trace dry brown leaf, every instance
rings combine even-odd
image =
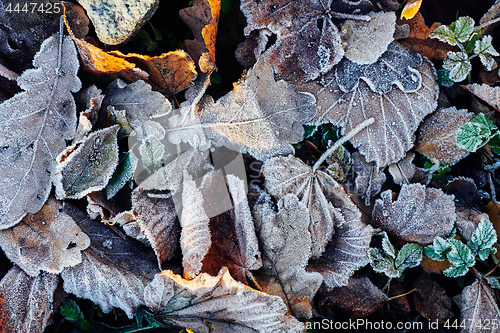
[[[454,196],[444,194],[441,190],[433,188],[427,188],[423,185],[419,184],[402,185],[402,187],[397,199],[393,199],[393,194],[391,190],[384,191],[377,200],[374,207],[372,218],[374,225],[403,240],[410,242],[416,242],[424,245],[432,243],[436,236],[447,237],[453,228],[456,217],[454,200]]]
[[[311,255],[311,236],[308,231],[310,220],[308,209],[294,194],[287,194],[277,202],[277,213],[275,210],[270,196],[266,193],[262,192],[253,209],[253,213],[255,217],[255,223],[263,254],[263,268],[259,271],[258,280],[264,291],[270,294],[280,296],[290,309],[292,314],[300,320],[310,319],[312,315],[312,308],[310,303],[320,286],[323,280],[322,276],[315,272],[307,272],[305,268]]]
[[[7,257],[21,268],[31,277],[36,277],[42,271],[58,274],[66,267],[78,265],[82,260],[81,252],[89,246],[90,241],[87,235],[83,233],[72,218],[62,211],[63,204],[50,197],[40,211],[34,214],[29,214],[19,223],[14,227],[0,231],[0,244]]]
[[[480,222],[484,219],[489,220],[488,214],[477,211],[473,209],[467,208],[461,208],[457,207],[456,211],[457,215],[457,219],[455,223],[458,232],[463,239],[467,242],[471,239],[473,233],[477,227]]]
[[[467,90],[485,102],[497,111],[500,111],[500,87],[492,87],[486,84],[481,84],[473,83],[475,84],[461,85],[461,87]]]
[[[432,277],[431,274],[423,273],[413,282],[413,287],[417,289],[415,299],[415,306],[417,311],[425,318],[432,322],[438,321],[441,325],[442,324],[453,316],[452,305],[451,299],[447,295],[445,289],[440,286]]]
[[[14,265],[0,281],[0,333],[19,333],[23,332],[38,333],[42,333],[46,327],[52,321],[55,299],[54,294],[59,284],[60,279],[58,275],[43,272],[35,277],[31,277],[18,267]]]
[[[500,3],[499,1],[495,1],[495,2],[490,8],[483,16],[480,20],[478,24],[484,24],[497,18],[500,16]],[[489,25],[483,28],[482,31],[483,36],[489,33],[490,30],[495,27],[494,23],[493,25]]]
[[[264,163],[262,171],[266,180],[266,188],[270,194],[279,200],[289,193],[297,195],[310,211],[311,219],[309,230],[312,236],[312,257],[318,257],[324,251],[333,234],[335,226],[339,226],[345,223],[352,223],[360,219],[361,214],[341,185],[336,182],[333,178],[323,171],[314,170],[299,159],[291,155],[287,157],[279,156],[268,160]]]
[[[500,235],[500,203],[497,201],[491,201],[489,204],[484,207],[485,208],[490,220],[492,223],[497,234],[498,235]],[[500,256],[499,249],[500,249],[498,245],[496,245],[497,250],[496,255],[498,257]]]
[[[371,198],[376,195],[380,192],[382,187],[386,180],[386,176],[382,169],[378,168],[374,162],[367,163],[364,157],[360,153],[355,153],[352,157],[352,169],[357,175],[355,179],[355,185],[356,193],[362,197],[365,201],[365,205],[369,206]]]
[[[455,200],[457,203],[457,209],[459,206],[466,207],[471,207],[474,201],[477,197],[477,187],[473,179],[468,178],[460,176],[454,178],[445,185],[444,190],[447,194],[451,194],[455,196]]]
[[[215,68],[209,68],[215,66],[215,45],[219,18],[221,5],[221,0],[194,0],[192,7],[185,8],[179,12],[181,18],[189,27],[193,32],[195,39],[185,41],[186,48],[191,56],[200,66],[200,69],[204,72],[211,71]],[[212,64],[212,66],[203,65],[203,61],[207,61],[206,57],[201,56],[208,51],[211,59],[208,62]]]
[[[362,278],[349,278],[349,284],[343,287],[334,288],[328,292],[324,291],[320,291],[319,305],[323,307],[333,307],[349,311],[354,318],[362,318],[377,310],[390,299],[377,287],[373,283],[369,278],[364,277]]]
[[[82,110],[80,113],[78,123],[74,140],[74,143],[82,140],[91,131],[97,120],[98,112],[101,107],[104,96],[101,90],[94,85],[92,85],[79,93],[76,97],[77,109]]]
[[[168,96],[172,96],[181,91],[188,88],[197,75],[194,64],[190,56],[182,50],[177,50],[152,57],[134,53],[124,54],[118,51],[114,51],[108,52],[108,54],[115,55],[128,61],[135,64],[149,74],[148,83],[152,86],[154,90],[158,91]]]
[[[287,309],[280,297],[268,295],[250,288],[245,285],[234,280],[230,275],[227,269],[223,268],[215,278],[203,272],[195,280],[186,280],[168,270],[156,275],[153,281],[146,287],[144,297],[147,305],[157,313],[157,319],[167,324],[172,324],[202,333],[217,332],[225,332],[246,333],[259,332],[266,333],[283,332],[292,333],[305,332],[304,325],[291,316],[287,315]]]
[[[498,301],[495,294],[485,280],[481,279],[482,280],[477,280],[471,285],[463,289],[461,299],[461,318],[466,322],[466,328],[460,331],[465,333],[484,332],[484,330],[476,324],[480,323],[484,323],[488,322],[492,323],[500,321],[500,310],[498,306]],[[500,330],[497,326],[496,328],[490,328],[490,332],[499,332]]]
[[[411,20],[398,20],[397,24],[409,24],[411,31],[409,37],[403,40],[399,40],[400,43],[412,50],[431,60],[444,60],[447,56],[447,52],[452,51],[456,51],[460,50],[456,47],[451,46],[436,39],[429,38],[429,34],[439,26],[439,23],[434,23],[429,29],[425,24],[424,18],[421,13],[417,13]]]
[[[412,162],[414,158],[415,154],[413,153],[408,153],[406,157],[401,160],[388,166],[388,170],[393,178],[393,182],[401,186],[403,183],[408,184],[415,174],[416,168]]]
[[[430,273],[442,274],[444,270],[448,269],[451,265],[451,263],[446,260],[444,261],[440,261],[434,260],[425,255],[424,255],[420,264],[425,272]]]
[[[458,110],[454,107],[444,109],[440,109],[425,120],[420,129],[419,136],[416,145],[416,150],[428,157],[435,163],[439,162],[453,164],[457,162],[469,154],[467,150],[461,147],[457,143],[457,135],[460,128],[462,126],[473,118],[474,114],[464,109]]]
[[[82,254],[83,260],[80,264],[62,271],[61,276],[64,282],[63,286],[65,291],[81,298],[89,299],[98,305],[106,314],[114,307],[122,309],[131,319],[137,307],[144,305],[144,287],[151,282],[155,274],[159,271],[156,260],[149,254],[149,249],[135,239],[123,238],[107,226],[98,221],[89,219],[87,215],[75,207],[65,203],[65,212],[75,220],[80,228],[90,237],[91,244]]]

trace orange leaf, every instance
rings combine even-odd
[[[124,54],[118,51],[112,51],[107,53],[125,59],[135,64],[149,74],[149,78],[147,81],[155,90],[169,96],[172,96],[181,91],[188,88],[192,80],[196,78],[197,74],[194,63],[188,54],[182,50],[176,50],[153,57],[134,53]]]
[[[212,58],[215,63],[215,47],[217,32],[219,18],[220,14],[221,4],[221,0],[208,0],[209,2],[212,15],[213,19],[213,22],[207,25],[203,28],[202,33],[203,38]]]
[[[406,19],[410,19],[414,17],[416,15],[420,8],[422,1],[423,0],[409,0],[405,6],[401,14],[401,19],[405,18]]]

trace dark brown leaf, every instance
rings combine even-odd
[[[451,299],[447,295],[445,289],[440,286],[431,276],[430,274],[422,273],[417,280],[413,283],[413,287],[418,290],[415,296],[415,307],[420,314],[431,322],[437,321],[442,324],[453,316],[452,305]]]
[[[500,310],[498,306],[498,301],[495,294],[485,279],[477,280],[471,285],[463,289],[462,294],[460,307],[461,309],[461,318],[466,322],[466,328],[460,332],[468,333],[483,332],[483,328],[476,324],[489,322],[492,323],[500,321]],[[496,327],[491,329],[490,332],[499,332],[500,328]]]

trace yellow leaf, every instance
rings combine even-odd
[[[414,17],[416,15],[420,8],[422,1],[423,0],[409,0],[405,6],[401,14],[401,19],[405,18],[406,19],[410,19]]]

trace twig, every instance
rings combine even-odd
[[[354,20],[369,21],[371,20],[371,17],[367,15],[356,15],[343,13],[335,12],[330,12],[330,15],[333,17],[337,18]]]
[[[491,172],[488,172],[488,180],[491,193],[491,197],[492,201],[496,201],[496,196],[495,187],[492,179]]]
[[[416,288],[413,289],[405,293],[391,297],[389,297],[389,300],[391,300],[405,296],[417,290]]]
[[[500,263],[499,261],[490,271],[483,276],[483,278],[485,278],[494,272],[498,267]]]
[[[1,64],[0,65],[0,76],[2,76],[10,80],[16,80],[19,76],[20,75],[10,70],[6,67]]]

